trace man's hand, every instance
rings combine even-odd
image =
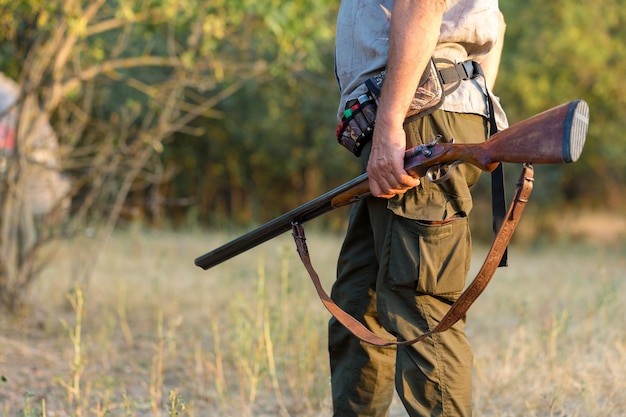
[[[409,175],[404,169],[404,155],[406,148],[406,137],[402,124],[422,74],[428,63],[437,43],[446,2],[442,0],[395,0],[391,15],[389,46],[389,54],[384,85],[379,100],[371,152],[367,168],[371,192],[374,196],[389,198],[403,193],[419,184],[419,180]]]
[[[409,175],[404,169],[404,158],[406,147],[406,135],[401,125],[395,128],[382,123],[375,126],[372,142],[372,148],[368,162],[367,168],[371,193],[376,197],[390,198],[396,195],[405,193],[406,191],[419,185],[420,180]]]

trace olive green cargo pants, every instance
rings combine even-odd
[[[362,322],[375,333],[391,340],[409,340],[435,327],[464,288],[471,256],[471,243],[467,217],[472,206],[468,188],[477,180],[480,171],[464,165],[444,186],[434,186],[423,179],[423,186],[393,200],[370,198],[353,205],[347,232],[338,263],[338,274],[331,295],[337,304]],[[333,318],[329,324],[329,346],[334,416],[387,416],[395,388],[410,416],[471,416],[471,386],[472,352],[464,332],[464,321],[460,321],[450,329],[410,346],[378,347],[360,341]],[[429,140],[439,133],[447,140],[454,138],[456,142],[479,142],[486,138],[487,122],[480,116],[437,111],[430,115],[406,124],[408,147]],[[443,225],[433,225],[432,221],[449,219],[456,214],[461,216]],[[366,165],[369,147],[362,158]]]

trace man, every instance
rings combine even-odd
[[[480,174],[476,168],[463,165],[454,169],[450,178],[439,185],[415,178],[402,169],[405,149],[430,141],[437,135],[460,142],[477,142],[485,140],[496,125],[505,126],[506,120],[497,100],[488,92],[495,81],[505,25],[496,0],[343,0],[337,20],[336,70],[341,93],[340,116],[346,105],[369,91],[365,81],[386,69],[386,74],[379,98],[373,135],[360,157],[369,175],[370,188],[374,196],[353,205],[347,232],[338,263],[338,274],[331,295],[337,304],[362,322],[373,332],[390,340],[410,340],[433,328],[463,290],[470,262],[471,244],[467,217],[473,207],[469,190]],[[460,321],[450,329],[411,346],[377,347],[361,341],[332,318],[329,325],[329,346],[334,416],[387,416],[395,388],[410,416],[471,416],[471,382],[472,352],[464,332],[464,322]],[[412,99],[431,58],[457,64],[471,59],[481,63],[484,75],[472,74],[445,87],[451,91],[436,110],[424,116],[405,120]]]

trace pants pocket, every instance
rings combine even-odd
[[[401,217],[396,217],[392,233],[389,256],[389,278],[391,288],[412,288],[418,293],[431,295],[456,297],[463,290],[470,263],[471,253],[471,241],[467,218],[460,218],[452,222],[441,225],[429,225]]]

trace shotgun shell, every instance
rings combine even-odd
[[[358,100],[361,105],[361,110],[369,125],[372,127],[374,126],[375,118],[375,113],[376,107],[374,101],[368,95],[364,94],[364,95],[360,96]]]
[[[372,130],[372,127],[363,114],[360,107],[359,103],[352,106],[352,112],[354,119],[358,125],[364,135],[368,133]]]

